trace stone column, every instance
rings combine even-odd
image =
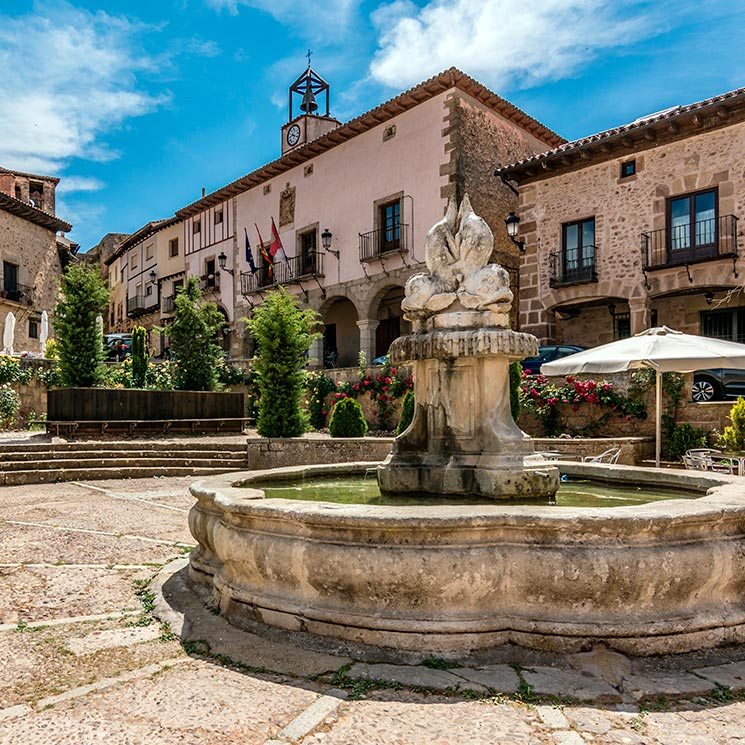
[[[360,351],[365,353],[368,364],[375,358],[376,344],[376,331],[379,324],[378,320],[364,319],[366,320],[357,321],[357,325],[359,329],[360,337]]]
[[[629,298],[630,320],[630,328],[632,336],[650,327],[651,322],[650,301],[648,297],[644,296],[645,297]]]
[[[324,341],[322,336],[313,340],[309,349],[309,369],[324,369],[323,348]]]

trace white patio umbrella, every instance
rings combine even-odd
[[[10,355],[14,354],[13,343],[14,345],[15,317],[12,311],[7,314],[4,322],[3,339],[3,354]]]
[[[45,309],[41,314],[40,333],[39,338],[40,342],[40,346],[42,357],[46,356],[46,344],[48,337],[48,333],[49,329],[48,324],[48,315]]]
[[[709,368],[726,368],[745,369],[745,344],[682,333],[663,326],[648,329],[635,336],[603,345],[542,365],[541,373],[547,375],[562,375],[578,373],[615,373],[631,369],[650,368],[656,370],[656,464],[659,468],[661,440],[661,374],[665,372],[688,372]]]

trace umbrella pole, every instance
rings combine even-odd
[[[661,438],[661,426],[662,404],[662,374],[659,369],[656,372],[656,412],[655,435],[656,442],[655,447],[655,457],[656,467],[660,468]]]

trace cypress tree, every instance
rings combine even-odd
[[[269,293],[264,303],[254,311],[253,317],[244,320],[256,343],[254,370],[259,374],[259,412],[257,422],[258,433],[265,437],[298,437],[309,428],[307,418],[300,405],[303,393],[304,369],[308,361],[307,353],[311,343],[318,335],[313,330],[320,320],[313,310],[302,310],[295,298],[287,294],[286,290],[280,286],[278,290]]]
[[[106,311],[110,293],[97,266],[77,262],[69,264],[62,277],[60,287],[60,296],[53,313],[61,385],[72,387],[93,387],[102,383],[104,375],[104,352],[101,324],[95,320]]]
[[[133,387],[138,388],[144,388],[145,384],[148,362],[148,358],[145,341],[146,339],[146,332],[144,328],[137,326],[132,330],[132,344],[131,348],[132,362],[132,379]]]

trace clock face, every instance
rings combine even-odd
[[[298,142],[300,138],[301,132],[300,128],[298,124],[294,124],[287,130],[287,141],[289,145],[294,146]]]

